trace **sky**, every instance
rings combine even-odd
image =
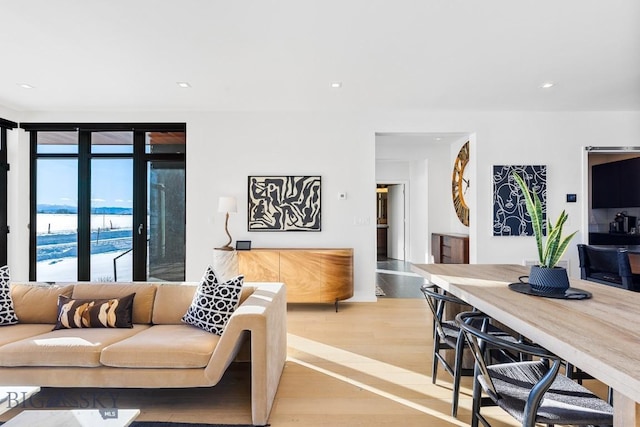
[[[133,159],[93,159],[91,166],[92,188],[91,193],[92,207],[123,207],[132,208],[133,180]],[[67,205],[77,206],[78,191],[77,176],[77,159],[46,159],[40,158],[37,164],[37,204]]]

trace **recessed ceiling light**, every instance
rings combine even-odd
[[[21,88],[28,89],[32,89],[35,87],[26,83],[18,83],[18,86],[22,87]]]
[[[177,82],[177,85],[182,88],[189,88],[192,86],[187,82]]]
[[[542,87],[540,88],[547,89],[552,87],[556,84],[553,82],[545,82],[539,86]]]
[[[342,87],[342,83],[340,82],[332,82],[331,84],[331,88],[337,89]]]

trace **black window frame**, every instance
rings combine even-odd
[[[8,235],[10,231],[8,220],[8,173],[10,169],[7,152],[7,131],[17,128],[18,124],[14,122],[0,118],[0,266],[7,265],[8,261]]]
[[[148,161],[161,160],[183,162],[186,170],[186,151],[181,153],[145,153],[145,133],[150,132],[184,132],[186,137],[186,123],[21,123],[20,127],[30,133],[30,224],[36,224],[37,214],[37,160],[43,158],[78,158],[78,262],[77,281],[90,281],[90,256],[80,256],[81,253],[90,254],[90,224],[91,158],[133,158],[133,207],[134,213],[133,224],[145,224],[142,234],[133,233],[133,281],[143,281],[147,279],[146,274],[146,220],[147,190],[137,183],[146,182],[146,169]],[[133,132],[133,153],[119,154],[91,153],[91,132],[128,131]],[[78,153],[37,153],[37,132],[78,131]],[[36,232],[37,227],[30,225],[29,250],[29,280],[33,281],[37,280],[36,275]]]

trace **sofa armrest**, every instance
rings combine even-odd
[[[213,383],[217,383],[228,366],[232,362],[244,341],[243,337],[248,331],[251,337],[252,419],[254,425],[266,425],[286,359],[287,344],[286,323],[286,289],[284,283],[255,283],[256,289],[243,304],[241,304],[231,317],[204,373]]]

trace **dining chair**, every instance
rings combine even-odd
[[[448,304],[460,305],[455,308],[456,312],[472,308],[467,303],[432,284],[425,284],[420,288],[427,301],[433,316],[433,328],[432,377],[432,383],[436,383],[438,368],[439,363],[453,378],[452,391],[452,416],[457,417],[461,376],[473,376],[473,368],[463,368],[463,361],[464,350],[466,342],[455,319],[444,320],[445,308]],[[496,335],[502,336],[506,339],[517,341],[519,339],[493,325],[489,325],[489,332]],[[450,364],[442,353],[444,351],[454,351],[454,365]],[[515,359],[513,355],[506,353],[499,356],[511,360]]]
[[[627,249],[623,248],[610,248],[598,247],[590,245],[578,244],[578,250],[580,266],[581,279],[638,292],[640,291],[640,276],[632,273]]]
[[[484,426],[491,426],[480,412],[483,391],[498,406],[521,423],[522,427],[534,427],[536,423],[572,425],[613,425],[613,407],[581,385],[562,375],[558,375],[562,360],[551,352],[535,344],[507,341],[486,331],[490,317],[480,312],[464,312],[456,315],[456,320],[472,351],[475,361],[475,377],[474,382],[471,427],[477,427],[480,421]],[[486,349],[489,345],[531,356],[531,360],[507,363],[491,364],[485,359]]]
[[[432,363],[432,384],[436,383],[438,369],[439,363],[453,377],[453,384],[452,416],[456,418],[459,398],[460,379],[462,375],[471,376],[474,371],[471,369],[463,369],[462,365],[463,351],[465,342],[463,337],[460,333],[460,329],[454,320],[444,320],[443,318],[447,304],[458,304],[463,307],[470,308],[465,302],[454,296],[446,293],[435,285],[425,284],[420,288],[427,301],[433,317],[433,340]],[[441,352],[454,350],[454,366],[452,366]]]

